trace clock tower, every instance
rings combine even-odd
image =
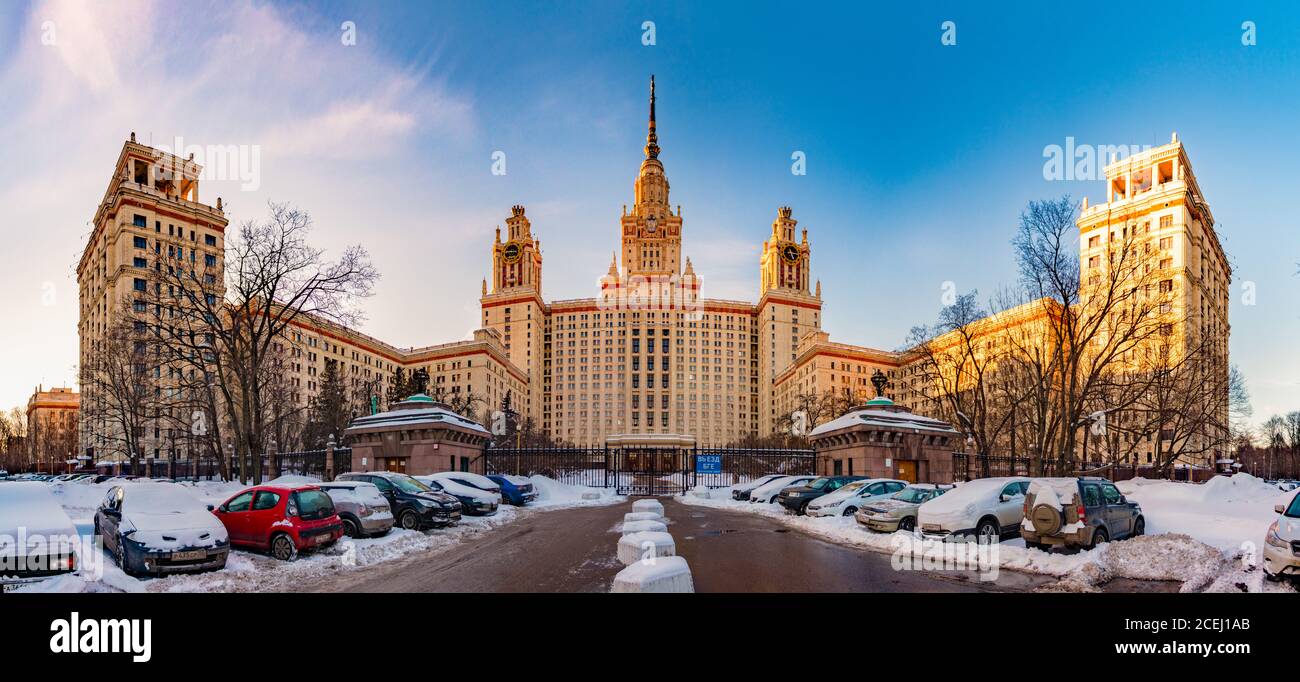
[[[789,206],[779,207],[770,237],[763,245],[760,258],[760,298],[757,309],[759,383],[765,399],[759,422],[760,433],[772,433],[777,419],[774,390],[774,379],[797,359],[802,338],[821,329],[821,298],[820,283],[812,283],[810,276],[810,246],[806,229],[801,230],[796,242],[796,221]]]

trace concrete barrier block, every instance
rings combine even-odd
[[[667,525],[661,521],[655,520],[643,520],[623,523],[621,529],[623,535],[641,532],[667,532]]]
[[[632,512],[653,512],[663,517],[664,512],[664,508],[661,502],[655,499],[642,499],[633,501]]]
[[[629,513],[626,513],[623,520],[626,523],[637,521],[658,521],[663,522],[664,518],[661,514],[652,512],[633,512]]]
[[[617,558],[626,566],[648,558],[658,558],[675,556],[675,543],[670,533],[659,531],[644,531],[623,535],[618,542],[617,551]]]
[[[616,575],[611,587],[612,593],[694,593],[693,582],[689,567],[685,559],[677,556],[669,556],[655,559],[651,561],[639,561],[625,568]]]

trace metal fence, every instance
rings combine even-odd
[[[811,450],[629,446],[617,447],[498,448],[486,450],[483,456],[483,469],[487,474],[542,475],[566,484],[616,489],[620,494],[643,495],[679,494],[696,486],[723,487],[749,481],[770,473],[811,475],[815,468],[815,453]]]
[[[1126,480],[1138,477],[1200,482],[1213,477],[1215,472],[1207,468],[1176,467],[1163,474],[1154,467],[1124,463],[1061,461],[1055,460],[1041,462],[1041,473],[1036,471],[1031,460],[1025,457],[968,453],[952,453],[954,480],[965,481],[981,478],[1015,476],[1058,476],[1062,477],[1089,476],[1105,477],[1115,481]]]

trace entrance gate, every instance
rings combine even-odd
[[[566,484],[616,489],[617,494],[639,496],[677,495],[697,486],[717,488],[748,482],[768,474],[811,475],[815,472],[815,453],[811,450],[784,449],[710,448],[660,446],[624,446],[620,447],[495,448],[486,450],[482,456],[485,474],[542,475]]]

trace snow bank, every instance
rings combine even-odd
[[[529,478],[539,496],[528,507],[538,507],[594,505],[606,505],[626,501],[624,496],[617,495],[613,489],[565,484],[544,476],[534,475]]]
[[[639,561],[626,567],[615,576],[611,589],[611,593],[694,593],[694,588],[690,570],[684,557],[670,556],[644,561]]]
[[[1126,498],[1141,505],[1149,534],[1174,533],[1187,535],[1231,555],[1248,549],[1245,543],[1261,546],[1268,527],[1278,516],[1273,510],[1274,504],[1285,503],[1296,493],[1282,492],[1251,475],[1241,473],[1230,477],[1218,476],[1203,484],[1139,479],[1118,482],[1117,486]]]

